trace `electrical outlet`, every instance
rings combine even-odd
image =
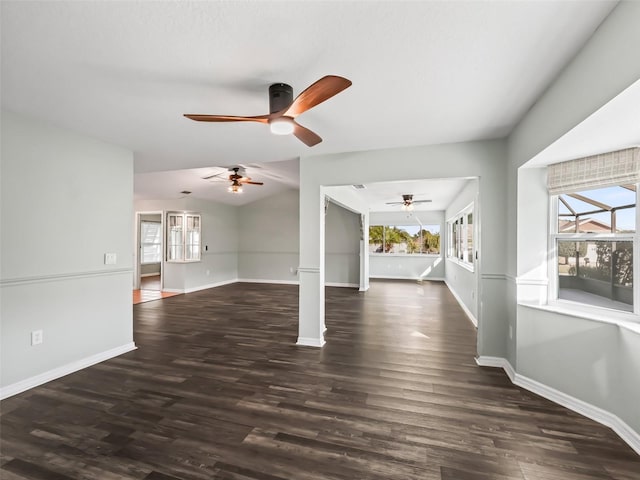
[[[105,253],[104,258],[104,264],[107,265],[115,265],[117,261],[117,257],[116,253]]]
[[[38,345],[43,343],[43,330],[37,330],[31,332],[31,345],[33,346]]]
[[[206,272],[206,276],[210,276],[210,270],[207,269]]]

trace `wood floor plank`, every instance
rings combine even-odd
[[[639,480],[640,458],[609,429],[512,384],[501,369],[478,367],[475,363],[476,331],[443,283],[379,281],[365,294],[349,288],[326,288],[326,346],[322,349],[296,346],[298,305],[297,286],[238,283],[134,306],[134,335],[138,349],[0,402],[0,477],[9,480],[193,480],[204,479],[249,480],[506,480]]]

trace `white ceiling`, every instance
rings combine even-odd
[[[526,167],[539,167],[554,163],[635,146],[640,146],[640,79],[582,122],[546,148],[527,163]]]
[[[136,173],[242,164],[256,164],[295,159],[301,155],[496,138],[507,134],[613,8],[616,2],[521,1],[513,2],[403,2],[395,0],[374,2],[341,1],[258,2],[224,1],[196,2],[1,2],[1,93],[3,106],[134,150]],[[292,84],[295,94],[325,74],[339,74],[353,80],[353,86],[298,118],[325,140],[311,149],[293,137],[272,136],[265,125],[254,123],[215,124],[197,123],[183,118],[182,113],[253,115],[268,113],[267,85],[277,81]],[[171,193],[181,188],[174,173],[175,184],[167,185]]]
[[[183,191],[189,191],[191,197],[238,206],[253,202],[272,195],[287,189],[299,189],[299,164],[298,159],[264,164],[230,165],[223,167],[211,167],[158,172],[139,173],[134,176],[134,185],[135,199],[175,199],[184,197]],[[263,182],[264,186],[250,185],[243,186],[243,192],[239,194],[230,194],[227,190],[231,183],[228,179],[230,173],[228,167],[242,166],[242,175],[250,177],[252,181]],[[213,175],[219,176],[206,180],[204,178]]]
[[[365,184],[365,189],[354,190],[369,206],[369,210],[373,212],[402,212],[401,205],[387,205],[387,202],[402,202],[402,194],[413,194],[413,200],[432,200],[432,202],[421,204],[414,204],[413,211],[434,211],[445,210],[466,185],[469,179],[463,178],[455,178],[451,179],[433,179],[375,183]],[[353,190],[353,186],[335,187],[336,188],[349,189]]]

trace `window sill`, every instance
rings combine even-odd
[[[418,254],[396,253],[380,253],[370,252],[368,256],[379,257],[419,257],[438,258],[442,256],[439,254]]]
[[[457,265],[471,272],[474,272],[474,268],[473,264],[468,263],[460,261],[458,259],[450,257],[447,257],[447,261],[448,261]]]
[[[634,332],[640,334],[640,315],[603,308],[582,305],[569,302],[558,301],[543,305],[525,302],[518,302],[518,305],[530,308],[594,321],[604,323],[616,325]]]

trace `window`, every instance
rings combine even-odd
[[[141,224],[141,264],[151,264],[160,263],[161,259],[161,223],[159,222],[141,221],[140,226]]]
[[[634,312],[634,251],[637,247],[636,222],[637,185],[615,185],[570,193],[561,193],[553,198],[552,207],[554,212],[553,231],[551,238],[551,246],[555,252],[556,276],[555,293],[558,299],[594,306],[630,312]]]
[[[199,214],[171,212],[167,214],[167,262],[189,262],[200,261],[201,255],[201,218]]]
[[[387,226],[378,225],[369,227],[369,253],[394,254],[440,254],[440,225],[421,225]]]
[[[447,257],[452,260],[472,270],[474,267],[475,247],[474,234],[475,236],[474,225],[473,204],[471,204],[447,222],[448,241],[447,246]]]

